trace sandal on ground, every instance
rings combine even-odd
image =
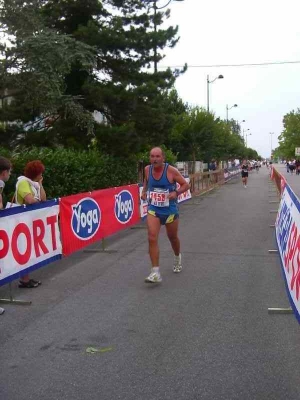
[[[26,282],[22,281],[19,281],[19,283],[18,287],[21,288],[34,288],[39,286],[38,283],[35,283],[31,280],[30,280]]]

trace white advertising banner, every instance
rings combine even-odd
[[[192,198],[192,195],[190,189],[189,190],[181,194],[177,197],[177,202],[179,203],[183,202]],[[189,183],[190,183],[190,179],[189,177],[185,177],[186,182]],[[178,190],[180,187],[180,186],[178,183],[177,186]]]
[[[51,262],[57,259],[61,258],[62,250],[58,223],[59,205],[57,201],[53,200],[26,207],[20,206],[0,211],[0,286],[20,277],[20,272],[27,273]]]
[[[300,201],[288,185],[285,185],[282,196],[280,206],[278,212],[275,226],[276,228],[276,238],[286,285],[288,295],[297,320],[300,324]]]
[[[240,170],[238,167],[237,169],[229,170],[225,170],[224,173],[224,178],[226,182],[228,181],[237,175],[240,174]]]

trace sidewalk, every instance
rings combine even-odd
[[[4,400],[118,400],[283,400],[300,400],[299,378],[300,370],[298,351],[300,344],[300,332],[297,320],[291,315],[268,315],[267,307],[289,307],[278,256],[268,254],[268,250],[275,248],[274,231],[268,226],[275,221],[275,215],[268,212],[275,207],[268,202],[269,170],[262,167],[259,173],[250,173],[247,190],[243,187],[240,180],[235,180],[199,199],[197,204],[186,203],[181,206],[180,234],[182,245],[184,271],[180,274],[172,274],[173,257],[163,228],[161,234],[161,269],[163,280],[161,285],[146,285],[143,280],[149,272],[146,229],[129,230],[110,243],[110,248],[118,250],[115,254],[91,254],[80,252],[69,258],[34,273],[43,280],[42,286],[33,290],[15,289],[15,297],[34,301],[30,307],[5,305],[6,311],[0,318],[0,351],[1,357],[0,398]],[[90,347],[99,350],[94,354],[85,352]],[[0,297],[5,296],[6,287],[0,288]]]

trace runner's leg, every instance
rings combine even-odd
[[[172,246],[172,248],[174,252],[174,257],[173,272],[176,273],[180,273],[182,270],[182,263],[180,249],[180,241],[178,237],[178,233],[179,221],[178,219],[170,223],[166,224],[166,228],[168,237]]]
[[[166,224],[166,228],[167,234],[168,237],[175,255],[175,256],[179,256],[180,252],[180,242],[178,237],[178,233],[179,219],[177,219],[171,223]]]
[[[152,265],[152,267],[156,267],[159,266],[159,254],[158,237],[161,225],[159,218],[156,217],[148,213],[147,217],[148,235],[149,249],[149,253]]]

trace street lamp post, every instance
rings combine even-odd
[[[219,76],[210,81],[209,79],[209,75],[207,75],[207,112],[209,112],[210,101],[209,92],[209,85],[214,82],[218,79],[223,79],[224,77],[223,75],[219,75]]]
[[[153,18],[154,26],[154,34],[155,32],[154,41],[154,72],[157,73],[157,63],[158,65],[157,58],[157,37],[156,39],[157,33],[157,22],[156,24],[157,18],[157,10],[159,10],[163,9],[169,5],[172,1],[185,1],[183,0],[169,0],[164,6],[158,7],[157,5],[157,1],[159,0],[144,0],[145,3],[153,3],[154,13],[154,20]]]
[[[241,131],[242,127],[241,124],[246,122],[244,119],[240,121],[236,120],[237,131],[239,135],[241,135]]]
[[[238,106],[237,104],[232,105],[234,106],[228,107],[228,105],[226,105],[226,120],[228,123],[228,111],[233,108],[235,107],[239,107]]]
[[[253,135],[250,133],[246,133],[246,149],[247,147],[247,137]]]
[[[251,129],[247,128],[249,129],[244,130],[246,129],[243,129],[243,139],[245,142],[245,132],[249,131]]]
[[[270,159],[272,159],[272,137],[274,133],[275,132],[272,132],[268,133],[271,135],[271,154]]]

